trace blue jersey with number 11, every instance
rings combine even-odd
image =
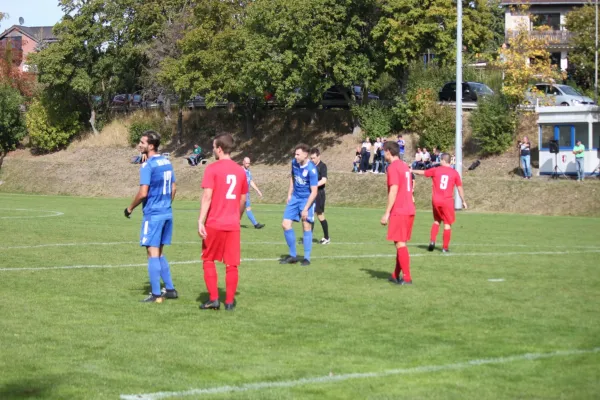
[[[147,198],[143,200],[143,210],[144,216],[162,216],[166,218],[172,218],[171,200],[172,184],[176,182],[171,162],[166,158],[160,155],[155,155],[142,165],[140,171],[140,185],[149,185]]]
[[[302,167],[295,159],[292,162],[292,167],[293,191],[293,195],[298,198],[309,198],[311,191],[311,186],[318,186],[318,174],[317,169],[313,162],[309,161]]]

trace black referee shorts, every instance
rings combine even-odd
[[[326,195],[324,189],[323,191],[319,190],[317,194],[317,196],[315,200],[315,213],[319,214],[324,213],[325,207]]]

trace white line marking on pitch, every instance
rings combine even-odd
[[[490,282],[503,282],[506,280],[502,278],[492,278],[487,280]]]
[[[440,257],[474,257],[483,256],[487,257],[492,256],[496,257],[503,256],[530,255],[562,255],[592,253],[600,253],[600,249],[596,250],[583,250],[575,252],[568,251],[514,252],[484,253],[452,253],[433,255],[430,253],[419,253],[411,255],[411,258],[428,256],[433,258]],[[122,268],[146,266],[148,263],[139,263],[137,264],[118,264],[114,265],[110,264],[102,265],[79,265],[63,266],[41,267],[11,268],[0,268],[0,272],[23,271],[33,271],[71,269],[86,269],[109,268]],[[327,256],[313,257],[312,260],[331,259],[354,259],[377,258],[391,258],[396,256],[392,254],[371,254],[367,255],[363,254],[361,255],[349,255]],[[262,262],[279,261],[281,258],[246,258],[241,260],[243,262]],[[177,265],[200,264],[202,260],[198,259],[197,260],[179,261],[169,261],[170,265]]]
[[[40,218],[55,217],[64,215],[64,213],[56,211],[44,210],[28,209],[24,209],[0,208],[0,210],[15,211],[20,211],[37,212],[48,213],[48,215],[30,216],[4,216],[0,217],[0,219],[23,219]]]
[[[519,361],[532,361],[556,357],[590,354],[600,352],[600,347],[590,349],[558,351],[546,353],[532,353],[503,357],[479,359],[450,364],[434,365],[395,369],[377,372],[355,373],[336,375],[329,375],[293,380],[249,383],[236,386],[223,386],[201,389],[195,389],[173,392],[161,392],[142,394],[119,395],[122,400],[156,400],[176,397],[197,396],[238,392],[266,389],[289,388],[308,385],[333,383],[357,379],[378,378],[395,375],[405,375],[464,369],[485,365],[504,364]]]

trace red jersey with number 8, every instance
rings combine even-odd
[[[398,192],[390,216],[401,215],[415,215],[415,206],[412,200],[413,189],[412,184],[412,175],[406,163],[401,160],[394,160],[389,166],[387,170],[387,178],[388,194],[391,186],[396,185],[398,186]]]
[[[207,216],[205,224],[206,228],[211,228],[222,231],[240,231],[240,216],[241,205],[240,201],[241,195],[248,193],[248,185],[246,179],[246,175],[242,167],[230,159],[223,159],[211,164],[206,168],[202,181],[201,187],[213,189],[211,204]]]
[[[432,187],[433,191],[432,196],[432,203],[440,205],[453,205],[454,186],[462,186],[461,178],[458,172],[453,168],[445,166],[441,166],[433,168],[427,169],[424,173],[426,177],[432,177]]]

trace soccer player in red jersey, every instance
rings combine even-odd
[[[442,153],[439,167],[432,168],[425,170],[416,170],[412,173],[432,178],[432,187],[433,191],[432,198],[432,203],[434,222],[431,229],[429,251],[434,251],[436,239],[440,227],[440,223],[444,222],[443,243],[442,251],[448,254],[451,235],[451,226],[455,221],[455,214],[453,193],[456,186],[464,208],[467,209],[467,205],[464,199],[464,192],[460,175],[450,164],[451,158],[449,154]]]
[[[199,306],[201,310],[220,309],[217,274],[215,265],[215,261],[223,262],[226,266],[226,290],[225,309],[231,312],[234,308],[234,299],[238,283],[238,267],[241,261],[240,220],[244,212],[248,187],[245,173],[242,167],[232,160],[230,154],[234,147],[234,140],[230,134],[224,134],[216,137],[213,143],[213,152],[218,160],[209,165],[205,170],[202,182],[203,193],[197,231],[202,239],[202,256],[205,282],[209,295],[209,301]]]
[[[386,212],[381,219],[381,225],[388,225],[387,240],[394,241],[396,248],[396,265],[395,270],[389,280],[394,283],[401,285],[413,284],[410,272],[410,259],[407,244],[411,236],[415,213],[415,206],[413,202],[413,183],[411,173],[406,163],[399,158],[399,146],[397,142],[387,141],[383,146],[385,159],[389,164],[387,171],[388,201]]]

